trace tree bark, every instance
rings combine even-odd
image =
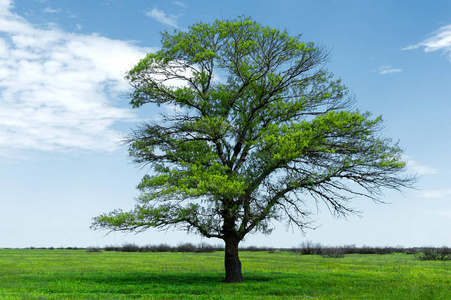
[[[240,241],[237,237],[229,237],[224,239],[225,243],[225,266],[226,276],[223,282],[230,283],[238,283],[243,282],[243,279],[241,269],[241,263],[239,259],[238,252],[238,245]]]

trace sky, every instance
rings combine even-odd
[[[351,216],[346,219],[336,219],[323,207],[312,218],[317,229],[306,231],[304,235],[298,230],[276,223],[276,230],[269,236],[255,234],[247,237],[241,245],[294,248],[306,240],[332,246],[344,245],[369,246],[451,246],[451,120],[451,0],[428,1],[386,0],[373,1],[235,0],[222,1],[200,0],[161,1],[157,0],[77,0],[0,0],[0,248],[49,247],[88,247],[134,243],[141,245],[166,243],[172,245],[188,242],[222,244],[221,240],[211,240],[171,229],[164,232],[151,230],[138,234],[110,233],[90,230],[91,218],[118,208],[128,210],[134,207],[137,194],[136,185],[149,170],[132,164],[120,140],[140,122],[156,118],[159,110],[151,104],[135,110],[130,107],[126,96],[130,88],[123,78],[124,74],[148,53],[160,49],[160,31],[185,30],[196,22],[208,23],[220,19],[233,19],[241,15],[248,16],[265,25],[288,30],[292,35],[303,34],[303,39],[326,47],[332,55],[326,67],[345,83],[356,98],[356,107],[361,111],[371,111],[374,116],[382,115],[385,123],[382,134],[399,142],[410,170],[421,176],[414,190],[386,191],[381,199],[388,204],[376,204],[367,199],[355,198],[351,206],[362,212],[360,216]]]

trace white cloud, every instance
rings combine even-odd
[[[10,0],[0,0],[0,16],[2,16],[8,14],[9,14],[9,12],[13,7],[12,1]]]
[[[441,189],[427,190],[423,190],[418,192],[418,196],[423,198],[434,199],[451,199],[451,189],[449,188],[445,188],[447,189]]]
[[[153,10],[145,12],[145,15],[150,17],[164,24],[177,28],[179,28],[178,24],[177,23],[177,18],[180,16],[172,15],[168,15],[163,11],[155,8]]]
[[[391,74],[402,72],[402,69],[400,69],[392,68],[392,67],[388,65],[389,66],[382,66],[378,69],[377,70],[378,73],[382,75]]]
[[[57,13],[61,11],[60,9],[53,9],[49,7],[47,7],[42,11],[45,13]]]
[[[173,3],[182,7],[186,7],[186,4],[182,2],[178,1],[174,1]]]
[[[401,50],[410,50],[424,47],[424,52],[431,52],[441,50],[445,53],[448,53],[448,58],[451,62],[451,25],[447,25],[440,28],[433,33],[431,37],[415,45],[404,48]]]
[[[0,0],[0,156],[9,156],[16,150],[36,150],[55,151],[72,149],[97,150],[113,150],[117,146],[116,141],[119,133],[111,128],[116,122],[131,120],[135,115],[127,108],[118,108],[110,101],[128,86],[123,79],[123,74],[148,52],[152,50],[138,47],[129,42],[111,39],[96,35],[87,35],[65,32],[56,28],[44,29],[35,27],[19,16],[10,12],[12,1]]]
[[[421,164],[418,162],[414,160],[409,159],[409,157],[408,156],[404,156],[403,158],[406,162],[407,160],[407,168],[412,171],[419,175],[431,175],[438,174],[439,172],[439,170],[433,167]]]

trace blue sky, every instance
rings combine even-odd
[[[128,87],[122,75],[149,52],[156,51],[160,45],[160,31],[186,28],[196,22],[211,22],[217,19],[232,19],[240,15],[250,16],[263,24],[287,30],[294,35],[303,34],[303,39],[327,46],[332,56],[328,69],[341,78],[356,96],[358,109],[385,117],[384,135],[400,141],[410,170],[421,175],[416,190],[407,190],[402,194],[387,190],[383,199],[388,205],[375,204],[365,199],[355,199],[353,206],[363,212],[361,218],[352,215],[346,220],[332,218],[324,207],[313,218],[319,228],[306,232],[305,236],[280,224],[271,236],[255,235],[247,237],[243,244],[280,247],[293,247],[308,239],[328,246],[348,244],[382,246],[451,246],[451,160],[448,155],[451,144],[451,1],[301,1],[291,0],[269,1],[209,1],[77,0],[0,0],[0,247],[39,247],[100,246],[130,242],[143,245],[165,243],[176,245],[181,242],[220,244],[220,240],[210,240],[177,231],[160,232],[152,230],[137,235],[131,234],[96,232],[89,229],[92,217],[116,208],[131,209],[137,194],[136,186],[147,170],[133,165],[118,141],[140,121],[155,118],[158,109],[150,106],[137,110],[131,109],[125,96]]]

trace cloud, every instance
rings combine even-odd
[[[49,7],[47,7],[42,11],[45,13],[57,13],[61,11],[60,9],[53,9]]]
[[[418,192],[418,196],[423,198],[434,199],[451,199],[451,189],[449,188],[445,188],[447,189],[441,189],[427,190],[423,190]]]
[[[12,1],[10,0],[0,0],[0,16],[2,16],[8,14],[9,14],[9,12],[13,7]]]
[[[419,175],[432,175],[440,173],[439,170],[433,167],[421,164],[418,162],[414,160],[409,159],[408,155],[403,157],[403,159],[408,162],[407,163],[407,168],[412,171]]]
[[[431,37],[415,45],[411,46],[401,49],[402,50],[409,50],[416,49],[424,47],[424,52],[428,53],[429,52],[433,52],[441,49],[444,53],[448,53],[448,58],[451,62],[451,25],[447,25],[440,28],[433,33]]]
[[[12,1],[0,0],[0,157],[10,157],[12,153],[22,150],[62,151],[69,150],[94,150],[98,151],[113,150],[117,147],[117,138],[120,134],[112,128],[118,122],[131,120],[134,116],[130,109],[117,107],[111,100],[128,87],[123,78],[124,72],[132,67],[136,62],[154,49],[141,48],[130,42],[111,39],[94,34],[86,35],[66,32],[57,28],[43,29],[34,26],[21,17],[11,12]]]
[[[177,23],[177,19],[179,16],[172,15],[168,15],[163,11],[155,8],[153,10],[145,12],[145,15],[150,17],[164,24],[168,25],[172,27],[179,28],[178,24]]]
[[[381,75],[392,74],[402,72],[402,69],[400,69],[392,68],[392,67],[388,65],[389,66],[382,66],[378,69],[376,71]]]
[[[174,1],[173,3],[182,7],[186,7],[186,4],[182,2],[178,1]]]

